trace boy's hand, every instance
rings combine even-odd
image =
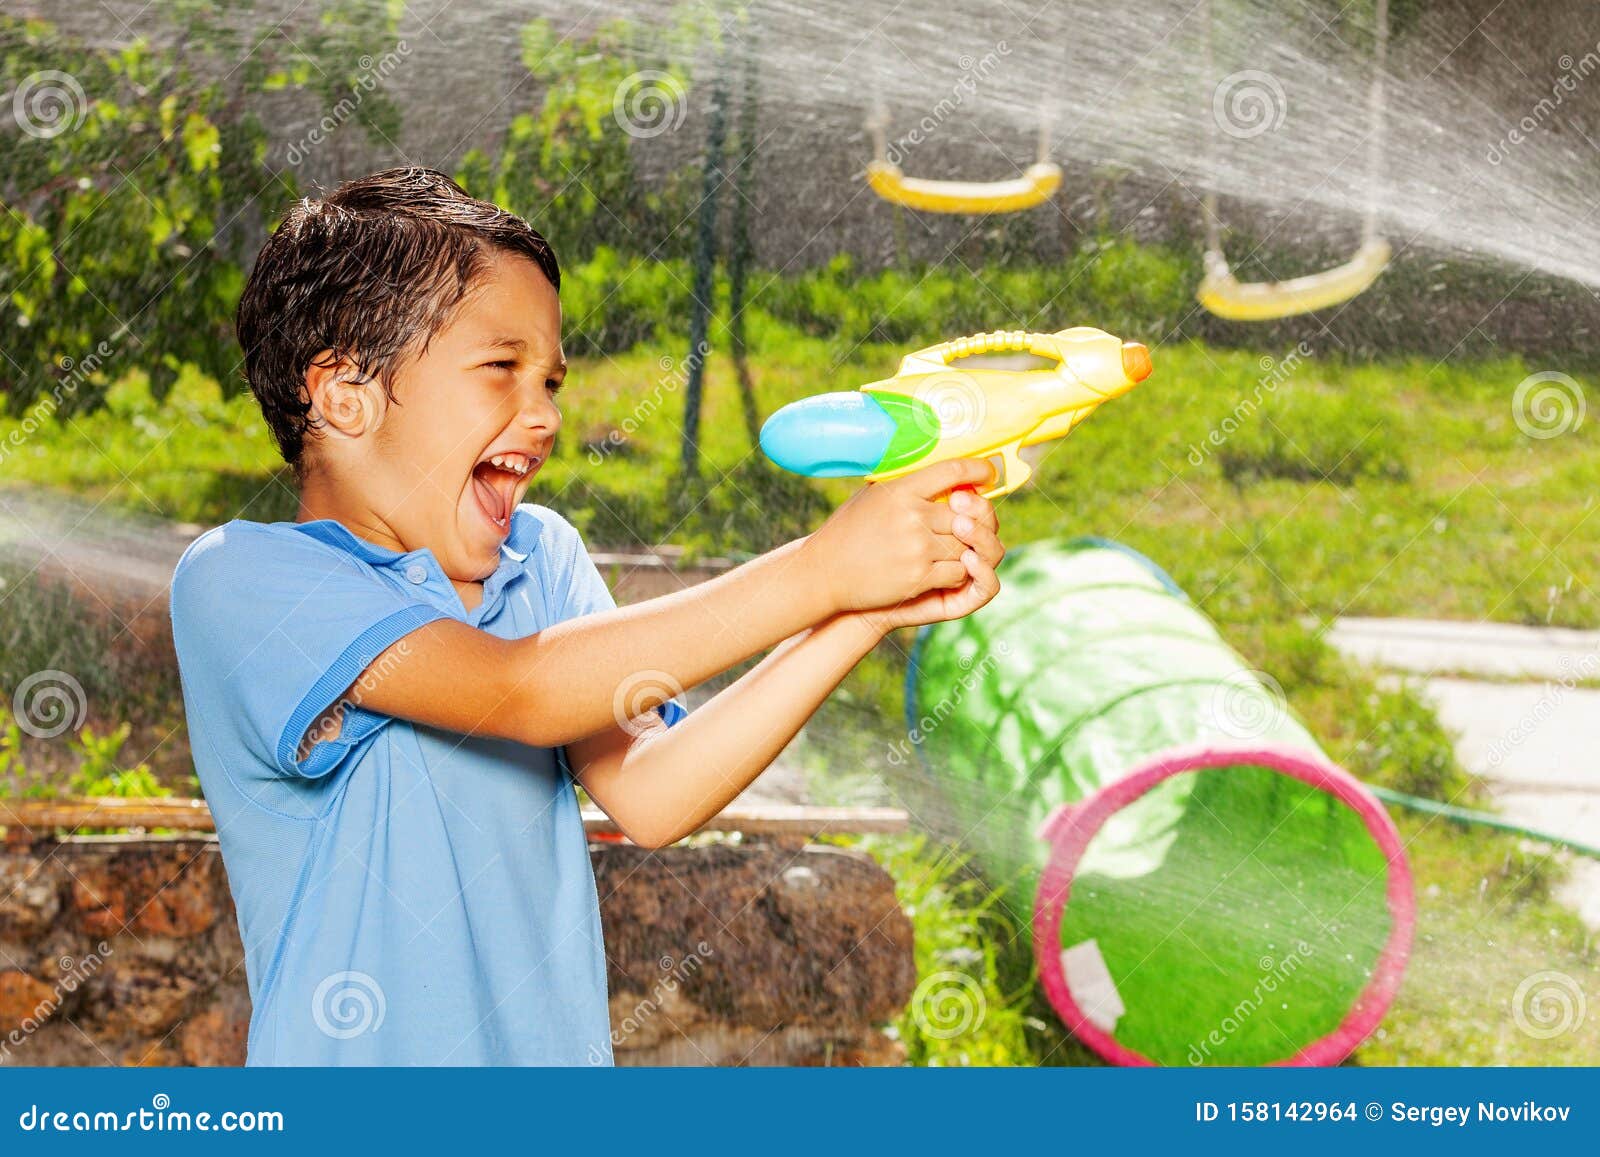
[[[867,484],[847,501],[805,542],[805,552],[835,612],[853,612],[893,608],[926,593],[965,586],[972,577],[972,567],[963,559],[970,546],[954,529],[962,518],[973,524],[967,533],[976,534],[981,507],[966,515],[939,499],[959,487],[986,487],[994,482],[994,467],[985,460],[951,459],[885,482]],[[971,494],[993,520],[992,506]]]
[[[967,546],[961,560],[969,579],[959,588],[930,590],[897,606],[861,614],[881,635],[899,627],[916,626],[959,618],[974,612],[992,600],[1001,587],[994,570],[1006,553],[998,535],[998,519],[992,504],[973,491],[959,490],[951,495],[950,507],[954,514],[953,531]]]

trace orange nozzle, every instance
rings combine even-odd
[[[1121,359],[1124,373],[1130,382],[1139,383],[1146,379],[1153,371],[1153,365],[1147,346],[1136,342],[1123,342],[1121,349]]]

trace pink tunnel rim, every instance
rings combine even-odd
[[[1072,995],[1060,960],[1060,930],[1074,875],[1093,837],[1109,817],[1163,781],[1180,774],[1243,764],[1267,767],[1329,793],[1358,813],[1387,862],[1386,897],[1392,927],[1365,988],[1335,1030],[1272,1065],[1320,1066],[1340,1063],[1376,1029],[1398,992],[1414,938],[1416,909],[1413,880],[1397,828],[1379,800],[1349,772],[1318,754],[1283,745],[1204,745],[1166,749],[1079,803],[1058,806],[1040,827],[1038,835],[1051,844],[1050,857],[1037,888],[1032,923],[1036,963],[1048,1000],[1070,1032],[1105,1060],[1124,1066],[1153,1066],[1160,1063],[1127,1047],[1089,1020]]]

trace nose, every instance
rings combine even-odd
[[[516,420],[519,425],[530,430],[553,436],[561,425],[562,416],[549,391],[541,382],[528,391],[520,401]]]

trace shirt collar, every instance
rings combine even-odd
[[[412,552],[399,552],[373,543],[358,536],[337,520],[326,518],[300,522],[290,522],[283,524],[292,529],[344,550],[376,567],[390,567],[421,553],[433,557],[431,548],[424,547]],[[509,532],[501,547],[502,561],[495,574],[485,582],[500,585],[505,581],[501,576],[509,567],[520,569],[537,548],[542,537],[543,523],[530,507],[523,505],[513,511]]]

